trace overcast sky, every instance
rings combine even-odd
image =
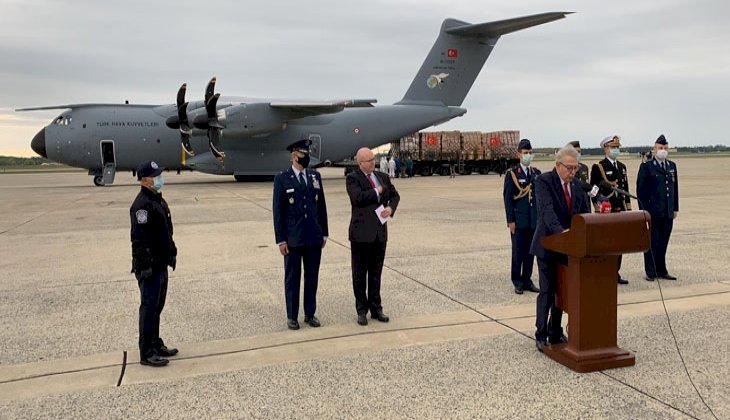
[[[377,98],[381,105],[400,101],[435,40],[442,20],[448,17],[476,23],[551,11],[572,11],[568,18],[502,36],[463,104],[467,114],[437,128],[482,131],[518,129],[537,146],[558,146],[576,138],[585,147],[597,147],[601,138],[614,133],[622,135],[625,146],[649,145],[663,132],[673,146],[730,144],[727,125],[730,96],[730,1],[724,0],[607,1],[603,0],[545,1],[433,0],[303,1],[84,1],[0,0],[0,154],[31,156],[30,138],[61,111],[16,113],[14,108],[88,102],[173,103],[178,86],[187,81],[189,101],[201,97],[209,77],[218,76],[217,90],[224,95],[302,99]]]

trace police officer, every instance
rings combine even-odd
[[[676,281],[676,277],[668,273],[665,256],[673,226],[673,220],[678,215],[679,206],[677,168],[675,163],[667,159],[669,145],[663,133],[657,138],[652,152],[653,158],[641,164],[637,177],[637,192],[640,208],[649,212],[651,216],[651,249],[644,254],[644,264],[647,281],[652,281],[658,278]]]
[[[523,294],[523,291],[540,292],[531,279],[534,262],[534,257],[529,250],[535,231],[537,219],[537,212],[533,188],[534,180],[541,174],[540,170],[530,167],[533,156],[531,142],[527,139],[523,139],[519,142],[517,155],[520,160],[519,164],[507,170],[504,182],[503,195],[507,224],[510,231],[512,246],[511,271],[511,280],[516,294]]]
[[[299,329],[298,317],[301,270],[304,265],[304,291],[303,295],[304,321],[312,327],[318,327],[322,324],[315,315],[316,309],[316,296],[321,253],[328,236],[327,214],[324,191],[320,174],[307,168],[310,160],[309,149],[312,140],[304,139],[291,144],[286,149],[291,152],[292,167],[278,174],[274,180],[273,203],[273,218],[276,242],[280,252],[284,256],[285,274],[285,294],[288,328],[294,330]]]
[[[165,304],[168,282],[168,265],[175,271],[177,250],[173,238],[173,227],[169,208],[160,191],[164,183],[162,173],[164,169],[153,161],[148,161],[137,168],[137,177],[141,185],[141,189],[130,209],[132,254],[132,271],[135,275],[140,290],[141,302],[139,310],[139,347],[141,364],[157,367],[167,365],[170,361],[165,358],[178,354],[177,348],[167,348],[159,333],[160,316]]]
[[[604,149],[605,158],[592,166],[590,180],[590,184],[600,186],[599,195],[606,197],[610,203],[612,212],[631,211],[631,206],[630,197],[620,195],[607,186],[601,186],[601,181],[604,181],[614,187],[629,192],[629,188],[626,167],[623,163],[617,160],[620,154],[620,135],[612,135],[606,137],[600,142],[600,146]],[[595,212],[599,212],[598,195],[592,199]],[[620,273],[617,273],[617,283],[626,285],[629,281],[621,277]],[[622,260],[622,256],[619,256],[618,263],[618,269],[620,270]]]

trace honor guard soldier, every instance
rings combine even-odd
[[[534,180],[541,174],[539,170],[530,166],[533,156],[531,142],[527,139],[522,139],[518,146],[518,156],[520,163],[507,170],[504,182],[503,195],[507,224],[510,231],[512,246],[511,271],[511,279],[516,294],[523,294],[523,291],[540,292],[531,279],[535,257],[530,253],[530,246],[535,231],[537,219],[537,212],[533,186]]]
[[[321,255],[328,236],[327,212],[322,181],[319,173],[307,168],[310,160],[309,149],[312,140],[304,139],[289,145],[286,150],[290,151],[292,166],[275,177],[273,196],[273,218],[276,242],[280,252],[284,256],[285,274],[284,282],[288,329],[299,329],[298,319],[301,273],[304,266],[304,290],[303,294],[304,322],[313,327],[320,327],[320,322],[316,316],[316,296]]]
[[[656,141],[652,152],[653,158],[641,164],[639,170],[637,178],[637,192],[640,208],[649,212],[651,216],[651,248],[644,255],[644,264],[647,281],[652,281],[658,278],[676,281],[676,277],[668,273],[665,258],[668,245],[673,226],[673,221],[679,210],[679,203],[677,169],[676,164],[668,159],[668,143],[664,135],[660,135]]]
[[[141,189],[130,209],[132,254],[132,271],[135,275],[140,290],[141,302],[139,309],[139,347],[141,364],[157,367],[169,364],[167,357],[178,354],[178,349],[166,347],[159,333],[160,316],[165,304],[168,284],[168,265],[175,271],[177,250],[173,237],[173,227],[169,208],[160,191],[164,183],[162,175],[164,169],[151,160],[139,166],[137,170],[137,177],[141,185]]]
[[[567,144],[570,145],[577,151],[578,155],[578,160],[580,167],[578,173],[574,176],[581,181],[588,183],[589,181],[589,171],[588,166],[581,162],[581,147],[579,141],[572,141]]]
[[[599,207],[598,196],[602,196],[607,198],[611,206],[611,212],[631,211],[631,206],[630,197],[621,195],[617,193],[609,186],[629,192],[629,187],[626,166],[621,162],[617,160],[620,154],[620,136],[616,135],[612,135],[604,138],[600,143],[606,157],[592,166],[590,180],[590,184],[595,185],[600,187],[598,195],[592,198],[594,209],[597,214],[600,210]],[[617,273],[617,283],[626,285],[629,281],[621,277],[620,273]],[[619,256],[618,263],[618,269],[620,270],[622,260],[622,256]]]

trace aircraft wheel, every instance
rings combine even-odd
[[[93,179],[94,184],[97,186],[104,186],[105,184],[102,176],[95,176]]]

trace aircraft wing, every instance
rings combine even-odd
[[[318,101],[287,101],[271,102],[270,107],[278,109],[287,110],[291,112],[299,118],[308,116],[312,116],[324,114],[336,113],[341,111],[345,108],[364,107],[373,107],[373,103],[377,103],[377,99],[352,99],[348,100]]]
[[[160,105],[143,105],[139,104],[99,103],[82,103],[80,104],[73,104],[59,105],[36,107],[23,108],[15,109],[16,112],[31,111],[51,110],[56,109],[74,109],[88,107],[118,106],[123,105],[131,107],[154,108]]]

